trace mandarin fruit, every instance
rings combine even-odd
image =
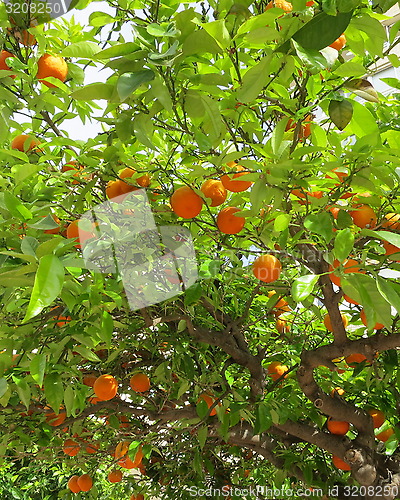
[[[174,191],[171,197],[170,202],[173,211],[177,216],[188,219],[196,217],[201,211],[203,205],[203,201],[201,197],[194,192],[189,186],[182,186]]]
[[[231,234],[231,235],[239,233],[243,228],[245,224],[245,217],[236,216],[235,214],[241,210],[234,207],[227,207],[222,210],[219,213],[216,220],[217,226],[220,231],[225,234]]]
[[[103,401],[110,400],[116,396],[118,389],[118,382],[111,374],[105,374],[98,377],[94,383],[93,388],[95,395]]]
[[[227,195],[227,191],[223,184],[220,180],[208,179],[202,185],[200,190],[205,196],[211,200],[210,206],[215,207],[221,205],[226,199]]]
[[[254,276],[258,279],[264,282],[269,283],[273,282],[279,279],[282,267],[280,262],[274,255],[269,254],[258,257],[253,263],[252,268]]]

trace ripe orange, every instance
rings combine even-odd
[[[381,410],[375,409],[369,409],[368,412],[371,416],[373,420],[373,424],[374,428],[378,428],[382,426],[385,420],[385,416],[383,412]]]
[[[75,475],[69,479],[69,480],[67,484],[69,489],[74,493],[78,493],[82,490],[81,489],[78,484],[77,481],[79,478],[79,476]]]
[[[5,50],[2,50],[0,54],[0,70],[11,70],[6,61],[7,59],[11,57],[15,57],[15,55]],[[15,79],[16,75],[11,75],[11,78]]]
[[[119,459],[126,455],[129,449],[130,442],[128,441],[120,441],[122,442],[118,443],[115,449],[114,453],[114,457],[115,459]]]
[[[130,386],[133,391],[138,392],[147,392],[150,388],[151,383],[149,378],[146,374],[142,373],[136,373],[131,377],[130,382]]]
[[[236,234],[240,232],[243,228],[245,224],[245,217],[236,216],[235,214],[241,210],[234,207],[227,207],[222,210],[218,214],[216,222],[219,230],[225,234]]]
[[[336,468],[337,468],[344,471],[350,471],[351,469],[350,465],[346,462],[344,461],[340,458],[334,455],[332,457],[332,461]]]
[[[202,198],[194,192],[191,188],[187,186],[183,186],[174,191],[171,197],[170,202],[172,209],[177,216],[188,219],[196,217],[200,213],[202,208],[203,202]]]
[[[50,425],[54,427],[61,425],[65,420],[66,418],[66,414],[65,412],[61,412],[57,415],[53,412],[46,414],[46,422]]]
[[[383,431],[375,436],[377,439],[383,442],[386,442],[390,437],[390,436],[394,434],[394,429],[390,427],[387,430]]]
[[[141,447],[140,447],[136,453],[134,460],[133,460],[127,455],[123,456],[122,458],[118,460],[118,465],[119,465],[123,468],[127,469],[131,469],[139,467],[142,461],[143,455],[143,453]]]
[[[364,205],[357,205],[353,207],[356,210],[349,212],[354,224],[360,228],[375,228],[377,221],[377,216],[374,210],[368,205],[362,204]]]
[[[340,396],[344,395],[345,392],[344,389],[343,389],[339,387],[335,387],[331,392],[330,394],[332,397],[336,396]]]
[[[280,261],[274,256],[270,254],[266,254],[258,257],[253,263],[252,267],[254,276],[258,279],[264,282],[269,283],[273,282],[279,279],[282,267]]]
[[[80,449],[80,445],[76,442],[71,439],[67,439],[64,443],[63,448],[63,452],[69,456],[71,456],[71,457],[75,456],[79,453]]]
[[[345,358],[346,363],[350,366],[353,367],[358,366],[356,365],[368,359],[362,354],[358,353],[355,353],[350,355]]]
[[[230,169],[236,172],[232,175],[231,173],[223,175],[220,179],[223,185],[228,191],[235,192],[241,192],[246,190],[254,183],[250,181],[233,180],[249,173],[248,171],[245,171],[245,168],[235,162],[228,162],[227,165]]]
[[[123,477],[123,475],[122,471],[115,469],[108,474],[108,480],[112,483],[117,483],[121,481]]]
[[[93,232],[84,230],[78,227],[81,219],[77,219],[69,224],[66,231],[67,238],[73,238],[79,240],[75,245],[76,248],[82,248],[82,244],[85,245],[86,241],[95,237],[96,236]]]
[[[132,494],[130,498],[130,500],[144,500],[144,496],[141,494]]]
[[[97,376],[93,374],[88,374],[84,376],[83,375],[82,383],[87,386],[89,387],[93,387],[95,382],[97,378]]]
[[[360,314],[360,317],[362,321],[362,322],[366,327],[367,325],[367,321],[366,314],[364,309],[363,308]],[[383,324],[377,322],[372,329],[379,330],[385,327],[384,326]]]
[[[39,140],[34,137],[30,135],[20,134],[13,139],[11,143],[11,148],[14,149],[18,150],[22,152],[27,152],[36,149],[36,145],[37,147],[40,142]]]
[[[331,332],[333,332],[333,329],[331,321],[329,314],[326,314],[324,318],[324,324],[327,330]],[[343,314],[341,314],[342,322],[345,329],[348,325],[348,321],[347,317]]]
[[[208,394],[207,393],[203,393],[199,396],[198,401],[199,402],[202,400],[204,400],[209,408],[213,405],[215,400]],[[211,410],[210,415],[211,416],[217,415],[216,414],[216,407],[215,407]]]
[[[393,230],[400,230],[400,214],[393,213],[389,213],[384,216],[384,220],[385,219],[382,223],[382,227],[385,228]]]
[[[91,477],[87,474],[84,474],[78,478],[77,483],[81,490],[81,491],[85,492],[89,491],[92,487],[93,485],[93,481]]]
[[[300,139],[304,138],[308,138],[311,134],[311,128],[310,123],[312,120],[312,115],[306,115],[304,119],[302,120],[302,124],[299,133],[299,137]],[[297,124],[297,122],[290,118],[285,128],[285,132],[295,128]],[[321,198],[323,194],[321,191],[318,191],[314,193],[306,193],[309,195],[317,198]],[[303,195],[299,197],[305,197],[303,193],[300,193]]]
[[[350,426],[349,422],[343,421],[333,420],[330,416],[327,421],[327,428],[330,433],[337,435],[345,435],[349,430]]]
[[[281,334],[290,332],[291,327],[290,326],[286,321],[278,318],[275,324],[277,331]]]
[[[400,252],[400,247],[398,247],[386,241],[384,241],[383,244],[383,246],[385,250],[385,254],[386,256],[390,256],[396,254]],[[397,259],[392,259],[392,258],[389,260],[394,260],[398,262],[399,262],[399,258]]]
[[[54,56],[47,53],[40,57],[37,64],[38,70],[36,76],[37,79],[46,86],[51,88],[57,86],[53,84],[42,79],[49,77],[53,77],[63,82],[66,80],[68,72],[68,68],[67,64],[64,59],[60,56]]]
[[[286,1],[287,0],[274,0],[269,2],[265,8],[265,11],[274,7],[279,8],[283,10],[287,13],[291,12],[293,8],[292,4],[291,3]]]
[[[361,273],[365,274],[366,271],[359,268],[360,264],[359,262],[353,259],[347,259],[342,263],[343,269],[344,274],[351,273]],[[333,272],[340,266],[340,262],[336,259],[335,259],[332,265],[329,266],[329,272],[330,272],[329,276],[331,281],[336,285],[340,287],[341,279]]]
[[[87,443],[87,446],[86,444],[85,449],[86,453],[90,454],[94,454],[98,452],[99,448],[99,444],[95,443]]]
[[[95,382],[93,388],[95,395],[99,398],[104,401],[106,400],[110,400],[116,396],[118,388],[118,382],[113,376],[109,374],[105,374],[98,377]]]
[[[72,160],[63,165],[60,171],[64,172],[71,171],[71,170],[77,172],[73,174],[74,180],[72,180],[72,184],[79,184],[84,180],[90,180],[92,176],[88,175],[82,175],[82,170],[84,170],[84,166],[76,161]]]
[[[151,179],[149,174],[147,173],[146,173],[141,176],[137,178],[134,180],[134,184],[135,184],[142,187],[148,187],[150,184]],[[136,173],[136,170],[130,167],[126,167],[121,171],[119,172],[119,176],[121,179],[130,178]],[[129,188],[133,188],[133,190],[139,189],[133,185],[125,183],[127,184]]]
[[[274,306],[274,309],[278,309],[283,311],[284,312],[290,310],[290,309],[285,306],[288,306],[288,302],[284,299],[281,297],[279,297],[279,299]],[[274,295],[276,294],[276,290],[272,290],[268,292],[268,297],[270,298]]]
[[[223,184],[220,180],[209,179],[203,182],[201,187],[201,191],[205,196],[206,198],[210,198],[211,202],[210,206],[215,207],[221,205],[226,199],[227,195],[227,191]]]
[[[281,377],[283,375],[285,376],[282,378],[287,378],[287,375],[284,375],[288,370],[288,366],[284,365],[277,361],[270,363],[267,370],[273,381],[275,381]]]
[[[329,46],[339,51],[346,45],[346,38],[344,34],[343,34],[338,38],[331,44]]]

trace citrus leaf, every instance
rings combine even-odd
[[[119,96],[122,101],[128,97],[138,88],[143,84],[149,82],[155,78],[155,73],[151,70],[143,70],[136,72],[130,73],[126,73],[120,76],[117,83],[117,91]]]
[[[307,275],[295,279],[292,285],[291,293],[293,298],[296,302],[300,302],[308,297],[312,292],[314,287],[318,280],[319,276],[311,274]]]
[[[338,101],[336,100],[331,100],[329,104],[328,110],[329,116],[333,122],[339,130],[343,130],[347,126],[351,120],[353,113],[353,106],[351,102],[347,100]]]

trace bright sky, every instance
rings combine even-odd
[[[71,139],[88,140],[86,139],[95,137],[99,133],[103,131],[102,124],[94,119],[90,122],[83,124],[78,116],[75,119],[64,121],[61,127],[68,132]],[[91,13],[100,11],[111,15],[115,15],[115,9],[111,8],[106,2],[93,2],[83,10],[74,9],[62,17],[62,19],[70,19],[74,17],[75,21],[83,26],[88,25],[89,17]],[[113,72],[107,68],[103,69],[100,64],[97,69],[93,66],[85,68],[85,85],[96,82],[105,82]],[[126,41],[132,41],[132,33],[130,27],[127,25],[125,30],[124,28],[119,32],[112,33],[111,39],[117,40],[121,33]],[[95,102],[104,109],[107,105],[106,101],[101,100]],[[95,116],[101,116],[101,110],[95,110]],[[110,24],[104,28],[107,35]]]

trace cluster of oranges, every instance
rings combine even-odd
[[[223,204],[226,200],[229,191],[235,193],[246,191],[254,182],[239,179],[249,173],[244,167],[234,162],[228,162],[227,166],[232,171],[221,176],[220,179],[209,179],[203,182],[200,191],[206,200],[209,207],[217,207]],[[188,186],[182,186],[174,191],[170,200],[171,207],[174,213],[178,216],[187,219],[191,219],[199,215],[204,205],[204,199],[195,190]],[[221,210],[216,217],[216,225],[221,233],[233,235],[239,233],[243,228],[245,224],[245,218],[237,215],[240,209],[236,207],[229,206]]]

